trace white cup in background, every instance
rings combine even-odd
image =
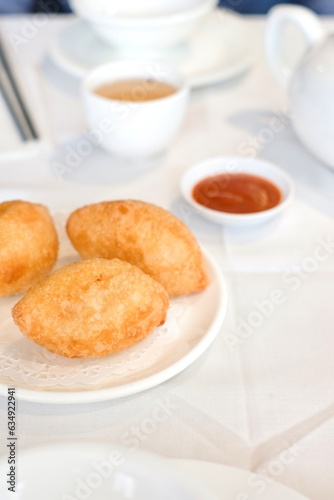
[[[112,154],[126,158],[148,158],[164,152],[168,148],[179,132],[184,121],[189,95],[189,89],[183,77],[177,70],[168,64],[161,62],[139,61],[121,61],[106,64],[96,68],[86,76],[82,84],[82,95],[85,114],[89,128],[98,132],[101,138],[100,144],[103,149]],[[161,82],[168,83],[177,89],[171,95],[153,100],[136,102],[124,101],[102,97],[96,94],[97,88],[107,83],[138,79],[143,81],[142,87],[136,86],[136,92],[148,93],[151,86]]]
[[[95,35],[108,45],[119,48],[124,48],[128,47],[149,49],[154,48],[159,49],[173,46],[177,44],[187,42],[201,25],[216,6],[218,0],[144,0],[93,0],[70,0],[70,4],[73,10],[78,16],[86,21]]]

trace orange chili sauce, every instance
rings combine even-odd
[[[192,195],[195,201],[205,207],[218,211],[239,214],[244,214],[260,212],[274,207],[279,204],[282,198],[281,192],[277,186],[264,178],[253,175],[242,173],[231,174],[227,173],[208,177],[197,183],[193,189]]]

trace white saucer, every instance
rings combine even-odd
[[[162,60],[176,66],[186,77],[190,86],[194,88],[223,81],[235,76],[249,68],[255,57],[255,47],[253,43],[253,36],[247,36],[248,24],[241,16],[223,9],[216,9],[207,19],[204,24],[188,43],[175,48],[162,51],[149,51],[130,49],[120,51],[109,47],[99,40],[84,21],[75,21],[61,30],[53,41],[50,49],[52,58],[59,67],[71,74],[81,78],[90,70],[98,65],[115,60],[134,59],[141,59]]]

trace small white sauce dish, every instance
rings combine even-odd
[[[266,222],[279,214],[288,206],[292,199],[295,191],[293,182],[289,175],[283,170],[271,162],[257,159],[249,159],[241,157],[232,156],[230,157],[218,157],[207,160],[195,165],[186,171],[181,178],[180,187],[183,198],[199,213],[204,217],[216,223],[232,227],[239,228],[253,226]],[[205,207],[197,202],[193,197],[193,190],[197,183],[206,178],[225,173],[232,174],[243,173],[260,177],[269,181],[278,187],[282,195],[280,202],[275,207],[259,212],[242,214],[238,214],[218,211]]]

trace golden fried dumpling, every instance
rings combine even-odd
[[[22,292],[47,275],[57,260],[58,248],[58,239],[56,230],[52,219],[47,208],[41,205],[23,201],[8,201],[0,204],[0,296],[7,296]]]
[[[77,210],[71,214],[67,222],[67,232],[72,243],[75,248],[83,258],[101,257],[109,259],[117,258],[130,262],[159,282],[165,287],[170,296],[174,296],[198,292],[204,289],[208,283],[203,255],[196,239],[184,223],[169,212],[157,206],[139,201],[129,200],[120,201],[103,202],[86,206]]]
[[[28,338],[52,352],[63,356],[83,358],[108,355],[127,348],[141,341],[158,326],[164,323],[169,303],[168,295],[163,287],[149,276],[133,265],[117,259],[90,259],[62,267],[30,289],[26,294],[14,307],[12,312],[15,323]]]

